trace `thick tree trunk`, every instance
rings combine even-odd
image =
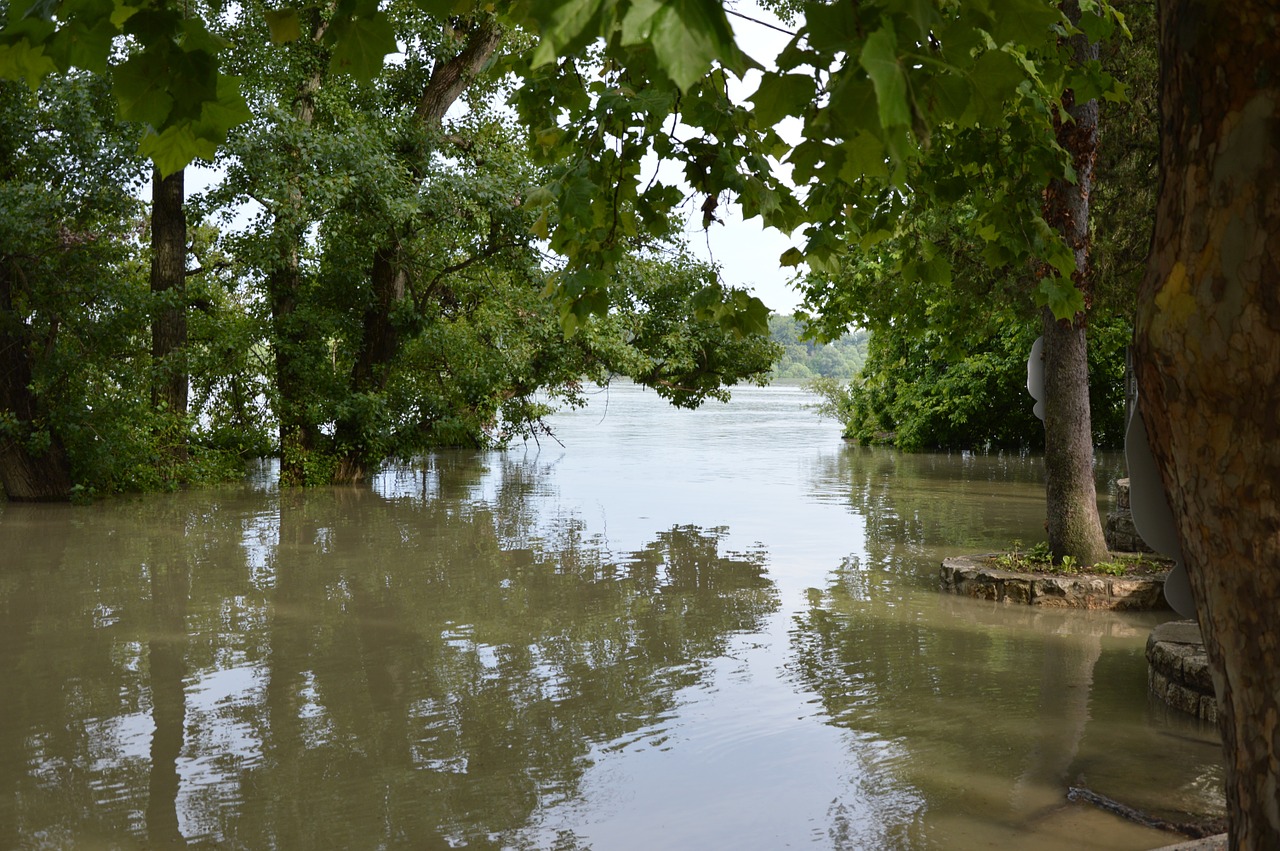
[[[363,316],[361,341],[352,368],[349,390],[353,393],[376,393],[384,389],[387,369],[399,352],[400,338],[392,319],[393,312],[406,297],[408,277],[400,258],[396,228],[390,228],[384,243],[376,248],[370,273],[370,280],[374,295],[373,305]],[[447,111],[467,89],[501,45],[503,32],[493,17],[485,17],[473,24],[461,50],[447,61],[438,61],[414,111],[417,130],[425,135],[438,131]],[[379,461],[370,450],[369,424],[349,419],[337,424],[337,440],[343,454],[334,479],[339,482],[352,483],[366,480],[372,465]],[[416,163],[409,170],[420,182],[424,174]]]
[[[374,304],[365,312],[362,323],[362,339],[351,373],[351,390],[355,393],[379,392],[386,387],[387,369],[399,350],[399,333],[392,319],[393,311],[406,296],[407,274],[397,263],[397,251],[392,246],[382,246],[375,250],[371,273],[371,283],[375,298]],[[368,452],[369,424],[354,419],[337,423],[337,441],[343,452],[335,478],[336,483],[357,483],[367,480],[371,466],[380,461]]]
[[[319,428],[310,412],[317,367],[316,348],[320,343],[299,315],[298,308],[303,298],[300,253],[307,225],[300,179],[289,177],[290,185],[275,215],[273,239],[279,251],[276,267],[268,271],[266,284],[271,310],[271,342],[275,367],[276,408],[279,448],[281,456],[280,483],[286,486],[328,483],[308,481],[307,462],[317,447]],[[318,47],[328,27],[319,9],[309,10],[310,49],[316,49],[318,54],[314,59],[315,71],[300,84],[293,106],[296,120],[304,129],[313,123],[315,112],[315,96],[321,86],[328,57],[324,50]]]
[[[14,309],[12,258],[0,257],[0,416],[0,486],[8,499],[18,501],[62,501],[70,498],[72,483],[69,463],[61,441],[44,414],[42,407],[32,390],[31,345],[29,327]],[[50,439],[33,443],[30,439],[33,427],[50,429]]]
[[[1089,403],[1085,313],[1078,314],[1071,320],[1057,321],[1047,307],[1044,312],[1044,389],[1047,521],[1048,540],[1055,563],[1067,555],[1084,565],[1106,560],[1108,553],[1098,509],[1093,464],[1091,412]],[[1089,261],[1089,202],[1098,142],[1098,107],[1096,99],[1078,104],[1069,90],[1063,100],[1071,120],[1057,122],[1058,143],[1071,154],[1077,177],[1076,183],[1055,180],[1045,192],[1044,213],[1046,221],[1058,230],[1075,253],[1076,267],[1073,280],[1088,305],[1093,291]],[[1076,63],[1081,65],[1098,59],[1098,47],[1082,34],[1069,39]],[[1063,12],[1074,22],[1081,18],[1078,1],[1063,2]]]
[[[1136,337],[1140,391],[1149,438],[1169,498],[1213,673],[1226,759],[1231,848],[1280,849],[1280,239],[1280,48],[1276,3],[1259,0],[1166,0],[1161,4],[1162,126],[1162,179],[1151,255],[1140,293]]]
[[[152,388],[152,406],[184,417],[188,408],[188,372],[185,364],[184,351],[187,340],[187,318],[183,295],[185,290],[187,233],[184,205],[184,171],[180,170],[167,177],[162,177],[158,169],[153,169],[151,226],[152,252],[149,288],[159,303],[152,322],[152,354],[155,371]]]
[[[1044,405],[1047,526],[1050,549],[1056,562],[1069,555],[1082,565],[1108,560],[1108,553],[1097,505],[1090,407],[1089,402],[1085,328],[1074,323],[1057,321],[1046,307],[1043,322],[1044,346]]]
[[[317,429],[308,412],[307,398],[313,392],[308,379],[309,365],[314,359],[307,356],[311,341],[297,315],[301,284],[301,276],[296,252],[282,259],[282,266],[268,274],[267,288],[271,301],[271,329],[277,398],[276,409],[279,445],[281,456],[280,481],[283,486],[307,485],[306,461],[315,448]]]

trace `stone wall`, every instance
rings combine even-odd
[[[1146,553],[1153,552],[1146,544],[1138,533],[1133,521],[1130,506],[1130,481],[1127,477],[1116,481],[1117,492],[1115,506],[1106,519],[1104,535],[1109,550],[1116,552],[1137,552]]]
[[[1155,610],[1168,608],[1163,593],[1164,575],[1129,578],[1087,575],[1057,575],[1024,573],[997,569],[986,565],[987,556],[946,558],[941,567],[941,583],[943,590],[979,599],[1055,608],[1106,610]]]
[[[1198,626],[1194,620],[1168,622],[1157,626],[1148,638],[1146,650],[1149,689],[1159,699],[1172,707],[1211,723],[1217,723],[1217,705],[1206,654]]]

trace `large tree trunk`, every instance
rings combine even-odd
[[[1172,508],[1214,679],[1226,759],[1231,848],[1280,849],[1280,72],[1276,4],[1259,0],[1164,0],[1161,6],[1162,124],[1162,177],[1151,256],[1140,294],[1136,336],[1140,393],[1149,438]]]
[[[375,299],[373,305],[363,315],[361,344],[352,367],[350,390],[355,393],[380,392],[386,386],[387,370],[399,349],[399,332],[392,320],[393,311],[406,296],[407,274],[398,264],[398,251],[390,244],[375,249],[371,273],[371,282]],[[368,450],[371,424],[355,419],[340,421],[337,425],[337,440],[343,454],[334,479],[338,483],[357,483],[367,479],[371,466],[379,462]]]
[[[163,178],[158,169],[153,169],[151,226],[152,252],[149,288],[159,303],[152,322],[152,356],[156,371],[152,387],[153,406],[184,417],[188,408],[188,375],[183,356],[187,338],[187,317],[184,299],[186,268],[186,221],[184,207],[184,169]]]
[[[275,367],[276,408],[279,448],[281,456],[280,483],[286,486],[328,483],[308,481],[308,461],[317,448],[319,429],[308,403],[314,394],[314,370],[319,366],[315,348],[322,344],[299,315],[298,307],[303,298],[300,260],[301,248],[308,224],[304,210],[305,201],[298,177],[289,177],[290,184],[275,216],[273,239],[279,252],[276,267],[268,271],[266,285],[271,310],[271,342]],[[323,81],[327,58],[324,50],[318,47],[328,27],[318,9],[311,9],[308,29],[311,36],[308,48],[319,52],[314,61],[315,71],[301,83],[295,95],[293,114],[301,127],[311,127],[315,114],[315,97]]]
[[[57,501],[69,499],[72,487],[69,463],[61,441],[32,390],[31,344],[29,327],[14,309],[13,259],[0,256],[0,413],[5,417],[0,423],[0,486],[9,499],[17,501]],[[33,442],[29,440],[33,427],[50,429],[49,440]]]
[[[316,360],[308,355],[313,343],[297,313],[301,284],[301,276],[296,252],[291,252],[267,278],[267,289],[270,297],[272,350],[275,368],[276,408],[279,448],[281,454],[280,481],[283,486],[307,485],[307,460],[316,447],[317,427],[309,413],[307,399],[313,391],[307,375]]]
[[[1068,555],[1083,565],[1107,560],[1108,553],[1097,505],[1086,351],[1086,318],[1083,312],[1068,320],[1058,321],[1047,307],[1044,311],[1044,390],[1047,522],[1049,544],[1055,563]],[[1073,280],[1088,304],[1093,293],[1089,257],[1089,203],[1098,142],[1098,107],[1096,99],[1078,104],[1069,90],[1063,100],[1071,120],[1057,122],[1057,140],[1072,157],[1077,177],[1075,184],[1056,179],[1045,192],[1044,213],[1046,221],[1060,232],[1075,253],[1076,267]],[[1098,60],[1098,46],[1081,33],[1069,40],[1077,65]],[[1081,18],[1078,1],[1062,3],[1063,12],[1074,22]]]
[[[168,415],[161,423],[183,420],[188,412],[189,374],[186,362],[187,320],[185,293],[187,234],[185,211],[184,169],[163,178],[158,169],[153,169],[151,227],[152,256],[150,274],[150,288],[156,304],[151,326],[153,370],[151,394],[152,407]],[[169,433],[173,442],[164,449],[173,461],[184,462],[188,455],[185,425],[179,433]]]

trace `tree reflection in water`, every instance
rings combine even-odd
[[[942,556],[987,551],[1016,539],[1035,540],[1044,505],[1036,460],[1013,456],[968,456],[960,459],[965,475],[957,478],[955,458],[849,447],[817,472],[819,490],[841,493],[868,529],[860,552],[848,559],[823,588],[810,590],[808,606],[794,618],[791,637],[797,685],[816,694],[832,723],[853,733],[853,750],[884,786],[897,786],[900,812],[894,813],[889,845],[899,848],[930,848],[944,836],[957,843],[975,819],[989,823],[988,842],[1002,837],[1023,847],[1073,847],[1074,837],[1060,824],[1030,842],[1041,821],[1074,817],[1065,813],[1067,786],[1082,782],[1142,809],[1177,820],[1217,815],[1223,802],[1205,777],[1219,771],[1212,732],[1192,731],[1186,740],[1171,745],[1170,735],[1184,736],[1186,728],[1152,717],[1147,706],[1142,640],[1160,615],[1067,612],[1005,606],[939,594],[937,569]],[[848,830],[835,815],[833,834]],[[1151,780],[1151,771],[1163,772],[1164,782]]]
[[[573,797],[595,746],[633,737],[661,737],[680,689],[696,684],[733,634],[756,628],[778,605],[761,553],[722,553],[725,530],[675,526],[635,552],[614,554],[575,517],[554,511],[555,499],[530,499],[542,485],[536,469],[492,455],[435,455],[428,469],[387,474],[374,489],[295,491],[243,488],[105,505],[69,514],[74,520],[54,533],[61,545],[3,577],[4,644],[0,674],[26,687],[5,692],[0,732],[0,784],[6,847],[34,837],[162,846],[195,839],[245,847],[518,845],[540,808]],[[20,513],[8,505],[0,517],[0,544],[12,546]]]

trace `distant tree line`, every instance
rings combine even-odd
[[[830,342],[804,337],[805,326],[793,315],[775,315],[769,317],[770,340],[781,347],[782,353],[771,372],[771,381],[787,383],[806,382],[818,378],[849,381],[856,376],[866,360],[869,333],[858,328],[849,331]]]

